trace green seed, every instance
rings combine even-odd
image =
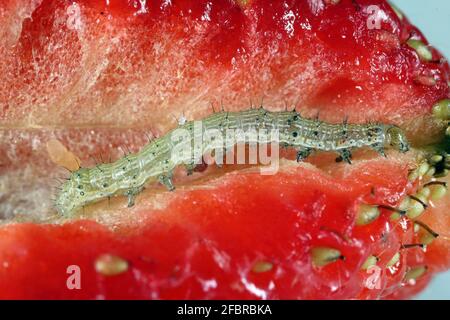
[[[416,51],[420,58],[424,61],[431,61],[433,58],[432,52],[430,50],[422,41],[413,39],[407,40],[407,44]]]
[[[389,267],[391,267],[398,263],[400,259],[400,254],[398,251],[391,259],[387,264],[386,266]]]
[[[398,209],[405,212],[409,209],[410,203],[410,199],[407,195],[400,203],[398,207]],[[395,212],[391,214],[390,219],[393,221],[399,220],[402,216],[400,213],[396,212]]]
[[[373,266],[377,264],[378,260],[379,259],[375,256],[372,255],[368,257],[364,263],[361,268],[362,270],[366,270]]]
[[[258,261],[253,265],[252,272],[257,273],[263,273],[272,270],[273,266],[273,264],[269,262],[265,261]]]
[[[415,219],[421,215],[425,210],[424,206],[419,202],[417,201],[412,201],[409,208],[406,213],[407,217],[411,219]]]
[[[430,165],[426,162],[423,162],[417,169],[419,177],[421,177],[426,174],[429,169],[430,169]]]
[[[431,194],[430,196],[431,200],[435,201],[439,200],[444,197],[447,192],[447,187],[444,185],[433,185],[432,187]]]
[[[425,231],[422,235],[421,233],[419,240],[421,244],[425,245],[429,245],[437,238],[430,233]]]
[[[369,224],[378,218],[380,214],[380,212],[377,206],[373,206],[364,204],[359,207],[356,220],[356,225],[361,226]]]
[[[411,171],[409,175],[408,176],[408,180],[412,182],[413,182],[419,178],[418,170],[416,169],[412,171]]]
[[[439,237],[439,234],[432,230],[429,226],[424,223],[420,221],[416,221],[414,224],[414,228],[415,232],[420,234],[419,235],[419,240],[421,244],[426,246],[432,243],[435,239]],[[417,227],[418,231],[416,231]]]
[[[431,192],[430,188],[426,187],[421,188],[418,192],[418,196],[422,199],[422,197],[426,199],[428,199],[431,193]]]
[[[427,272],[427,267],[425,266],[418,266],[420,267],[416,267],[412,268],[406,273],[404,278],[407,282],[418,279],[420,277],[425,274],[426,270]]]
[[[416,223],[414,225],[414,233],[418,233],[420,230],[420,225]]]
[[[438,103],[433,106],[433,114],[436,118],[447,121],[450,120],[450,99],[445,99],[438,102]]]
[[[105,254],[100,256],[99,256],[95,262],[95,268],[97,272],[105,276],[113,276],[118,275],[127,271],[129,266],[127,261],[117,256],[109,254]]]
[[[424,175],[430,178],[434,176],[436,172],[436,169],[433,167],[432,167],[427,171],[428,172]]]
[[[400,210],[406,211],[409,207],[410,203],[411,200],[409,196],[406,196],[400,203],[398,207],[399,211]]]
[[[442,161],[443,160],[443,156],[441,155],[435,155],[430,158],[430,162],[433,164],[436,164]]]
[[[317,267],[322,267],[334,262],[338,260],[339,259],[343,259],[343,256],[342,256],[340,251],[336,249],[327,247],[315,247],[317,248],[313,248],[311,252],[313,265]]]

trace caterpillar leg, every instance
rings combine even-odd
[[[372,145],[371,147],[377,152],[383,156],[386,157],[386,155],[384,151],[384,146],[381,144],[377,144],[379,143]]]
[[[189,176],[193,174],[195,167],[196,169],[196,164],[194,163],[187,163],[189,164],[185,164],[186,172],[187,170],[187,175]]]
[[[145,188],[143,187],[138,187],[136,188],[132,188],[128,190],[125,194],[128,198],[128,207],[130,207],[134,206],[135,202],[135,199],[140,192]]]
[[[352,156],[351,151],[348,149],[342,149],[338,151],[339,155],[336,159],[336,162],[340,162],[343,161],[349,163],[347,164],[351,164],[351,160]]]
[[[165,186],[169,191],[171,191],[175,190],[175,187],[173,185],[171,175],[163,175],[159,176],[159,182]]]
[[[304,160],[312,153],[313,149],[311,148],[301,148],[297,150],[297,154],[296,159],[297,157],[297,162],[299,162]]]

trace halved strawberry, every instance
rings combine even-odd
[[[448,197],[438,200],[445,193],[444,178],[448,165],[448,143],[443,134],[448,124],[449,68],[442,56],[428,45],[423,35],[385,1],[346,0],[336,1],[252,1],[245,5],[224,1],[154,1],[146,3],[117,0],[106,3],[86,0],[70,3],[60,0],[25,1],[12,0],[0,4],[0,21],[8,26],[1,34],[0,94],[1,144],[1,178],[4,195],[0,208],[8,223],[0,228],[0,298],[372,298],[409,297],[425,284],[433,273],[448,268]],[[305,116],[315,116],[319,110],[321,120],[358,122],[375,121],[397,124],[405,130],[415,149],[403,156],[391,150],[387,159],[365,150],[354,153],[353,165],[336,164],[332,155],[320,153],[300,165],[290,161],[283,162],[277,176],[261,176],[255,168],[228,167],[208,170],[188,178],[177,178],[177,191],[170,193],[155,185],[138,197],[136,206],[128,209],[123,198],[91,206],[68,220],[52,217],[50,180],[63,172],[53,165],[67,155],[61,143],[88,165],[90,156],[117,159],[120,147],[137,150],[146,143],[145,133],[163,134],[176,125],[175,119],[182,115],[193,121],[211,113],[211,103],[229,110],[243,110],[263,99],[266,109],[278,110],[294,103]],[[379,22],[380,28],[368,28],[373,14],[368,6],[376,6],[387,19]],[[67,288],[74,265],[81,271],[81,290]],[[414,244],[430,243],[426,251]],[[47,223],[15,223],[22,220]],[[288,151],[283,157],[294,159]]]

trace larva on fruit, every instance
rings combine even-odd
[[[62,215],[69,215],[86,205],[96,202],[104,198],[120,195],[128,196],[128,207],[133,206],[135,198],[144,188],[146,184],[158,181],[172,191],[174,187],[172,183],[172,172],[177,165],[185,165],[189,174],[201,160],[203,155],[212,150],[226,150],[237,144],[248,143],[264,144],[269,143],[276,143],[284,147],[294,147],[297,151],[297,161],[301,161],[308,157],[313,150],[334,151],[340,155],[336,160],[351,163],[351,149],[367,146],[384,155],[384,147],[391,146],[403,153],[409,150],[409,145],[401,129],[396,126],[381,124],[332,124],[317,120],[303,118],[295,111],[271,112],[261,107],[257,109],[252,109],[239,112],[217,112],[199,121],[186,122],[165,135],[150,142],[138,153],[127,155],[115,162],[100,164],[92,168],[81,168],[73,172],[63,185],[56,199],[56,209]],[[262,130],[276,132],[276,135],[258,134],[251,136],[246,133],[250,130]],[[211,132],[215,133],[211,139]]]

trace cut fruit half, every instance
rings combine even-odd
[[[447,190],[449,163],[449,67],[444,58],[405,17],[383,0],[333,1],[250,1],[246,4],[223,1],[159,1],[131,4],[126,0],[103,2],[84,0],[71,3],[60,0],[11,0],[0,4],[0,22],[9,27],[0,32],[0,68],[0,215],[4,223],[0,228],[0,298],[175,299],[340,299],[408,298],[424,287],[434,273],[448,269],[450,258],[449,198]],[[178,119],[199,120],[217,110],[239,111],[260,104],[272,112],[295,106],[303,116],[334,123],[380,122],[401,126],[413,148],[405,155],[389,149],[387,159],[368,149],[355,150],[351,165],[335,162],[335,154],[319,152],[298,165],[294,150],[282,150],[279,172],[275,175],[260,175],[260,166],[207,166],[187,178],[182,170],[176,173],[174,193],[153,184],[137,197],[135,206],[128,208],[125,196],[99,202],[68,218],[56,215],[51,199],[58,182],[71,174],[55,164],[74,169],[120,158],[123,151],[138,152],[152,135],[161,136],[177,126]],[[370,6],[376,6],[385,17],[376,28],[369,28]]]

